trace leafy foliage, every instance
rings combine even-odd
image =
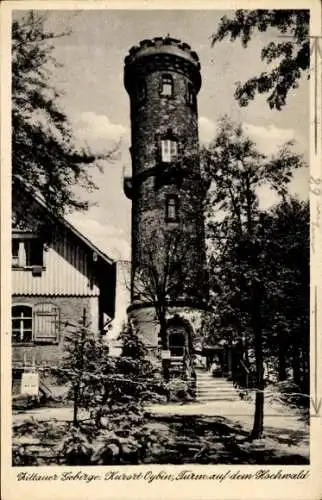
[[[220,122],[218,135],[203,156],[206,171],[211,179],[209,194],[208,227],[208,237],[211,250],[209,260],[211,271],[211,301],[214,309],[213,329],[224,333],[230,342],[243,338],[249,349],[254,351],[256,401],[253,437],[259,437],[262,431],[263,412],[264,368],[263,348],[271,343],[274,330],[272,323],[272,310],[275,317],[283,311],[280,302],[271,307],[278,293],[284,296],[286,287],[291,283],[284,275],[298,272],[293,263],[287,265],[286,258],[289,244],[291,253],[294,246],[290,239],[282,240],[283,229],[291,230],[288,222],[280,217],[281,212],[301,225],[300,208],[294,201],[289,204],[287,200],[287,187],[295,170],[303,165],[302,157],[292,152],[291,143],[285,144],[275,156],[269,158],[258,152],[253,142],[244,134],[241,126],[224,117]],[[271,214],[264,213],[259,206],[258,188],[267,185],[281,196],[282,205]],[[285,298],[285,310],[288,310],[290,302],[301,293],[303,283],[296,282],[295,287],[291,286]],[[288,328],[294,329],[294,317],[289,316]],[[243,363],[249,366],[249,359],[244,359]],[[295,212],[291,218],[292,208]],[[278,260],[282,254],[284,259]]]
[[[89,167],[93,165],[99,166],[97,159],[112,159],[116,147],[100,156],[93,154],[87,147],[81,148],[76,147],[71,127],[68,118],[59,105],[60,94],[52,83],[55,68],[59,66],[53,55],[55,39],[64,36],[68,36],[68,32],[56,33],[46,30],[46,16],[30,11],[27,15],[14,20],[12,24],[12,167],[13,181],[20,179],[43,197],[48,207],[60,214],[75,209],[87,209],[88,203],[78,198],[74,190],[75,184],[90,192],[97,188],[90,174]]]
[[[83,318],[80,326],[66,340],[66,355],[58,371],[61,377],[72,386],[69,394],[74,406],[74,417],[73,426],[69,431],[60,451],[69,465],[90,463],[101,464],[138,463],[142,460],[143,448],[146,449],[147,444],[143,445],[140,440],[147,440],[146,432],[139,430],[146,424],[144,405],[148,402],[164,400],[166,391],[157,368],[145,357],[146,353],[144,345],[133,332],[129,326],[125,327],[120,336],[123,342],[122,356],[115,359],[109,357],[107,348],[99,337],[90,331]],[[90,421],[86,423],[78,419],[78,408],[88,409],[90,413]],[[90,443],[93,439],[97,441],[95,451]]]
[[[144,403],[148,401],[159,400],[165,397],[165,390],[158,369],[146,357],[146,351],[144,345],[133,332],[130,327],[126,326],[120,336],[123,343],[122,355],[118,358],[113,358],[109,356],[108,346],[104,342],[101,335],[91,331],[85,317],[78,325],[74,325],[72,330],[65,333],[65,353],[60,365],[55,371],[60,382],[69,384],[70,389],[68,397],[74,406],[74,426],[78,427],[78,410],[81,408],[89,411],[97,429],[102,428],[102,418],[111,419],[116,422],[125,415],[128,423],[132,419],[141,418]]]
[[[171,397],[172,402],[173,401],[191,401],[194,399],[192,394],[191,393],[191,385],[189,384],[187,380],[182,379],[174,377],[174,378],[169,379],[171,380],[167,383],[167,388]]]
[[[93,448],[88,441],[86,437],[78,428],[72,427],[67,435],[63,439],[57,449],[57,453],[63,457],[66,465],[88,465],[91,457],[93,453]]]
[[[264,347],[269,356],[275,356],[278,360],[278,372],[280,381],[286,380],[291,369],[294,382],[301,392],[309,394],[309,249],[309,207],[308,202],[301,202],[293,197],[288,200],[284,200],[267,214],[265,222],[265,231],[263,238],[266,242],[266,273],[262,275],[266,282],[265,291],[266,300],[264,304],[265,326],[267,333],[264,337]]]
[[[108,356],[108,347],[102,340],[101,334],[91,331],[90,326],[86,319],[86,311],[84,311],[84,317],[77,325],[66,325],[66,330],[64,336],[64,354],[59,365],[54,371],[57,378],[60,383],[68,384],[69,388],[68,398],[73,402],[74,410],[74,426],[77,427],[78,423],[78,410],[82,408],[87,410],[93,407],[98,406],[103,402],[104,395],[113,384],[109,377],[113,373],[115,364],[113,359]]]
[[[239,38],[245,48],[251,39],[255,36],[255,32],[266,32],[269,28],[273,28],[279,36],[279,41],[271,42],[262,48],[261,59],[269,65],[273,62],[275,63],[272,69],[250,79],[244,83],[238,83],[235,93],[235,97],[241,106],[245,106],[258,94],[268,94],[267,102],[271,108],[281,110],[286,103],[287,97],[292,89],[296,89],[302,76],[307,73],[310,64],[309,29],[309,10],[286,10],[282,9],[274,10],[237,10],[232,18],[222,17],[218,29],[212,37],[212,45],[228,37],[232,42]]]

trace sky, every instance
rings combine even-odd
[[[215,32],[220,19],[224,14],[231,15],[233,11],[153,10],[104,10],[88,11],[48,11],[48,28],[59,32],[70,28],[73,32],[68,36],[56,39],[54,55],[63,66],[54,70],[53,84],[64,93],[60,103],[71,122],[77,143],[86,143],[96,152],[104,152],[120,141],[119,152],[113,162],[103,162],[103,173],[92,172],[100,189],[88,198],[96,204],[86,213],[75,213],[69,218],[72,223],[113,259],[130,259],[130,237],[131,203],[122,192],[123,172],[131,174],[131,165],[128,149],[130,145],[130,115],[129,98],[123,85],[123,69],[124,59],[131,47],[146,38],[169,35],[187,42],[198,53],[201,65],[202,86],[198,96],[199,132],[200,143],[208,143],[215,136],[217,120],[224,114],[243,124],[245,130],[263,153],[273,154],[278,146],[291,139],[296,140],[296,149],[308,159],[309,114],[309,83],[304,79],[288,98],[287,106],[281,112],[270,110],[263,96],[259,96],[245,108],[240,107],[233,97],[236,81],[244,81],[265,71],[267,67],[260,59],[261,47],[276,39],[277,33],[272,30],[255,36],[246,50],[239,42],[224,41],[211,47],[211,34]],[[308,194],[308,170],[297,171],[290,190],[304,200]],[[276,200],[269,190],[264,189],[261,194],[261,206],[269,206]]]

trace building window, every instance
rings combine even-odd
[[[19,265],[19,240],[15,239],[13,239],[12,242],[12,266],[14,267],[18,267]]]
[[[146,97],[146,85],[144,80],[142,79],[138,81],[137,88],[137,99],[139,103],[141,103],[145,101]]]
[[[12,307],[12,341],[15,343],[28,343],[32,342],[32,324],[33,322],[32,307],[24,305],[18,305]]]
[[[59,309],[54,304],[48,303],[40,303],[35,306],[33,311],[32,306],[22,305],[16,305],[12,307],[12,337],[13,343],[26,343],[37,342],[56,343],[59,339]]]
[[[32,238],[25,239],[19,238],[13,238],[12,243],[12,267],[31,267],[35,266],[42,267],[43,265],[43,245],[42,241],[38,238]]]
[[[171,75],[164,75],[162,76],[161,89],[161,93],[160,91],[161,96],[168,97],[172,97],[173,93],[173,80]]]
[[[166,200],[166,221],[170,222],[174,222],[178,221],[179,201],[177,196],[168,196]]]
[[[59,310],[54,304],[50,303],[41,303],[36,305],[34,313],[34,340],[37,342],[45,342],[54,343],[59,340]]]
[[[177,156],[177,141],[169,139],[165,139],[161,141],[161,154],[162,162],[168,163],[176,160]]]

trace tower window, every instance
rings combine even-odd
[[[146,85],[144,80],[142,79],[138,81],[137,90],[137,99],[139,103],[142,103],[146,98]]]
[[[179,201],[177,196],[172,195],[167,197],[166,202],[166,221],[169,222],[174,222],[178,221],[178,217]]]
[[[161,141],[161,154],[162,162],[168,163],[174,161],[177,157],[177,141],[169,139],[165,139]]]
[[[173,80],[171,75],[164,75],[162,76],[161,89],[161,96],[170,97],[173,95]]]
[[[188,83],[187,94],[187,103],[191,106],[193,106],[195,103],[195,95],[193,87],[191,83]]]

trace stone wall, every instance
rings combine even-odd
[[[82,320],[84,307],[86,309],[88,321],[92,321],[92,326],[94,330],[98,328],[98,297],[66,297],[22,296],[17,297],[12,296],[12,305],[21,304],[33,306],[41,302],[48,302],[52,303],[59,308],[60,314],[60,323],[59,338],[57,343],[38,343],[34,342],[29,344],[12,344],[13,387],[13,392],[16,394],[20,392],[20,379],[25,359],[29,365],[34,359],[37,370],[39,370],[41,380],[51,389],[55,384],[51,376],[46,373],[45,368],[55,366],[61,358],[64,352],[64,334],[69,330],[66,326],[66,321],[75,324]],[[61,391],[57,388],[56,393]]]
[[[143,340],[151,357],[161,356],[159,337],[159,324],[156,315],[155,310],[153,306],[142,306],[140,307],[133,307],[129,309],[128,317],[134,328],[134,329]],[[174,306],[168,308],[167,321],[177,316],[188,322],[191,327],[192,338],[191,339],[193,351],[198,350],[202,341],[202,321],[206,313],[204,310],[182,306]]]

